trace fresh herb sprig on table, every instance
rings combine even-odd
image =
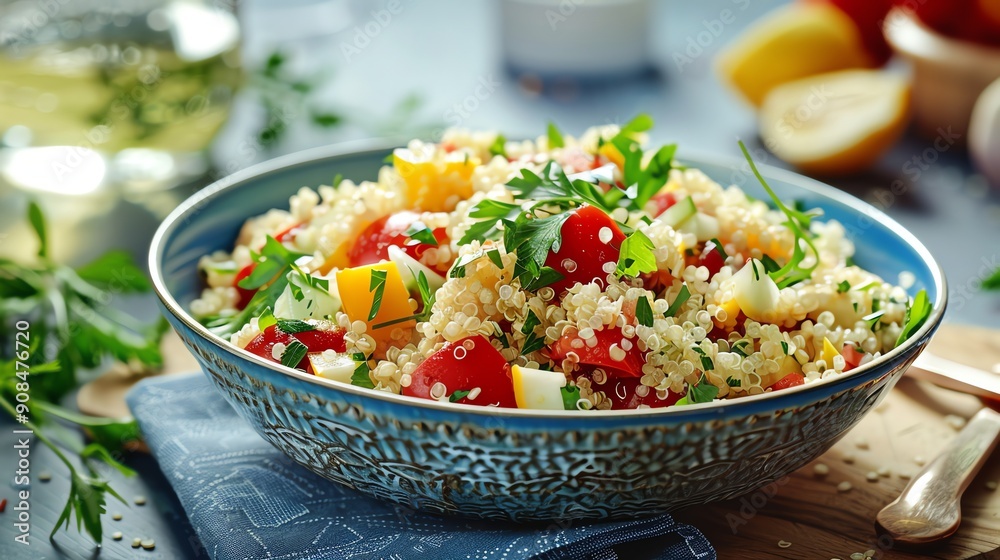
[[[12,324],[23,321],[30,322],[25,347],[14,345],[14,355],[0,355],[0,408],[33,432],[33,436],[50,448],[70,472],[70,490],[66,504],[50,536],[76,518],[78,530],[84,530],[99,544],[103,536],[101,520],[108,495],[124,501],[95,468],[101,462],[127,475],[135,474],[115,458],[123,447],[139,439],[138,428],[134,420],[123,421],[85,416],[57,404],[80,384],[82,371],[98,367],[109,358],[135,366],[154,368],[163,364],[158,343],[167,327],[164,320],[146,326],[109,305],[116,294],[147,292],[150,283],[125,252],[111,251],[87,265],[75,269],[52,261],[49,255],[47,227],[41,209],[34,203],[29,203],[28,220],[36,235],[39,247],[33,263],[23,263],[0,257],[0,329],[8,336]],[[95,441],[85,446],[60,436],[63,432],[53,429],[55,420],[86,428]],[[53,356],[45,357],[49,348],[58,348]]]

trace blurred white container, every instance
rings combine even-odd
[[[896,52],[911,62],[913,67],[913,107],[917,124],[922,134],[932,137],[940,136],[939,129],[951,127],[951,131],[961,135],[964,143],[974,104],[982,91],[994,80],[1000,77],[1000,49],[990,47],[945,36],[929,28],[903,9],[895,8],[886,18],[884,28],[885,36]]]
[[[990,181],[994,187],[1000,187],[1000,78],[985,89],[976,103],[971,118],[969,130],[969,148],[974,161],[979,169]]]
[[[648,47],[651,2],[647,0],[500,0],[503,55],[508,66],[516,72],[537,74],[544,77],[598,78],[622,76],[640,73],[648,68],[650,63]]]

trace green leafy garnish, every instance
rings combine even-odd
[[[784,341],[780,341],[780,344],[782,348],[784,356],[789,354],[789,346],[788,342]]]
[[[504,265],[499,250],[494,249],[486,252],[486,255],[495,266],[499,269],[503,269]]]
[[[741,386],[741,381],[732,377],[728,377],[726,380],[727,385],[732,388],[740,388]]]
[[[33,229],[38,240],[38,244],[37,257],[44,259],[48,257],[48,239],[46,227],[43,214],[39,205],[33,200],[28,203],[28,220]]]
[[[432,230],[426,226],[422,221],[416,221],[404,231],[404,235],[422,244],[434,246],[438,246],[438,242]]]
[[[691,296],[690,291],[686,284],[683,284],[678,294],[673,302],[669,307],[665,313],[665,316],[670,317],[674,317]]]
[[[563,135],[559,130],[554,123],[550,122],[547,128],[547,133],[549,148],[561,148],[565,146]]]
[[[303,344],[297,340],[292,340],[286,347],[281,356],[281,365],[291,368],[295,368],[308,353],[308,348]]]
[[[544,336],[539,336],[532,331],[527,337],[520,353],[522,355],[527,355],[533,352],[540,350],[545,347],[545,343]]]
[[[657,268],[655,257],[653,252],[655,247],[649,237],[639,230],[634,230],[622,243],[615,273],[619,277],[624,276],[635,277],[642,273],[656,272]]]
[[[524,322],[520,330],[522,334],[528,335],[533,332],[535,327],[541,324],[541,321],[533,311],[529,310]]]
[[[456,390],[453,394],[449,396],[449,402],[455,403],[464,398],[468,396],[472,392],[465,390]]]
[[[42,208],[33,202],[28,204],[27,219],[39,246],[29,263],[0,257],[0,334],[11,343],[0,348],[0,407],[54,453],[68,471],[70,483],[66,503],[52,529],[51,536],[76,519],[77,531],[86,532],[98,544],[104,539],[101,515],[105,512],[107,495],[124,501],[95,466],[105,464],[129,476],[135,474],[116,459],[120,451],[140,438],[136,421],[90,417],[67,409],[58,404],[82,382],[81,372],[105,365],[108,358],[135,366],[152,369],[162,365],[159,342],[168,325],[162,319],[146,325],[109,304],[120,294],[146,292],[151,286],[145,275],[125,251],[111,251],[76,269],[51,261],[48,230]],[[69,424],[84,428],[92,435],[93,442],[83,447],[57,424]],[[26,393],[24,386],[30,382],[30,400],[24,402],[15,396]],[[15,327],[22,320],[30,323],[30,330]]]
[[[745,348],[749,345],[749,341],[742,339],[732,344],[730,351],[737,354],[743,358],[747,358],[748,354]]]
[[[701,348],[695,345],[692,349],[699,355],[703,371],[708,371],[714,369],[714,363],[712,359],[706,355],[705,351]]]
[[[716,251],[724,261],[728,259],[728,255],[725,250],[721,242],[716,238],[712,238],[708,243],[712,244],[711,249]],[[708,250],[710,249],[707,243],[705,249]]]
[[[387,270],[371,269],[370,284],[369,290],[374,293],[373,299],[368,318],[368,322],[372,320],[377,316],[382,303],[387,275]]]
[[[550,217],[529,219],[519,222],[515,228],[505,230],[504,246],[507,252],[513,252],[518,256],[514,269],[514,275],[520,282],[522,286],[530,285],[540,287],[535,279],[540,276],[549,252],[558,247],[561,242],[561,228],[569,217],[569,213],[561,213]]]
[[[900,345],[914,334],[926,321],[930,314],[932,309],[932,305],[927,295],[926,290],[921,289],[916,295],[906,310],[903,323],[903,327],[896,342],[896,346]]]
[[[257,317],[267,308],[273,309],[278,298],[289,284],[287,274],[294,271],[318,289],[328,282],[305,273],[295,266],[295,261],[305,255],[290,250],[269,235],[260,254],[253,255],[256,265],[251,274],[239,282],[239,287],[246,289],[257,290],[246,307],[234,315],[201,320],[214,334],[225,338],[238,330],[253,317]],[[296,285],[292,290],[294,296],[300,301],[305,297]]]
[[[863,317],[862,320],[865,321],[870,331],[875,332],[880,324],[881,317],[885,314],[885,310],[878,310]]]
[[[793,232],[795,239],[792,256],[786,264],[778,270],[768,273],[780,289],[809,278],[819,263],[819,254],[808,232],[811,220],[814,215],[789,208],[784,204],[767,183],[757,168],[743,142],[739,140],[739,145],[754,175],[768,194],[775,205],[789,220],[784,224]],[[803,244],[811,249],[816,258],[812,266],[806,267],[800,266],[806,256]]]
[[[581,398],[579,388],[574,385],[566,385],[560,389],[565,410],[578,410],[577,404]]]
[[[699,379],[698,383],[694,385],[689,385],[688,392],[685,396],[676,403],[676,405],[710,402],[716,398],[719,392],[719,388],[708,382],[704,372]]]
[[[293,319],[276,319],[275,321],[278,328],[285,333],[291,334],[316,330],[315,326],[305,321]],[[259,327],[262,329],[266,327]],[[260,326],[260,322],[257,323]]]
[[[994,271],[985,279],[982,281],[981,288],[985,290],[996,290],[1000,289],[1000,267]]]
[[[843,280],[845,281],[840,282],[837,287],[837,293],[844,293],[848,292],[851,288],[850,284],[847,280]]]
[[[636,302],[636,318],[639,324],[648,327],[652,327],[654,323],[654,315],[651,306],[647,297],[641,295]]]
[[[367,360],[367,356],[362,353],[352,353],[352,359],[358,364],[352,375],[351,384],[357,386],[370,389],[374,389],[374,385],[371,380],[370,375],[370,367]]]
[[[502,134],[498,134],[489,148],[489,153],[494,156],[501,156],[506,158],[507,156],[505,148],[506,142],[506,138]]]

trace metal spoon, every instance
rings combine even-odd
[[[876,518],[877,525],[894,538],[896,542],[906,544],[924,544],[945,538],[953,534],[959,526],[961,519],[960,503],[962,494],[985,462],[996,445],[1000,431],[1000,414],[988,408],[982,408],[934,460],[927,464],[905,488],[900,496],[879,512]]]

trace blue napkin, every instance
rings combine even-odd
[[[178,497],[209,556],[215,559],[359,559],[454,558],[483,559],[574,558],[615,559],[624,548],[632,558],[640,551],[643,557],[667,560],[713,560],[717,556],[703,535],[694,527],[676,523],[669,515],[630,521],[560,525],[522,525],[435,516],[371,498],[310,473],[260,438],[235,412],[202,374],[142,381],[126,397],[149,446]]]

